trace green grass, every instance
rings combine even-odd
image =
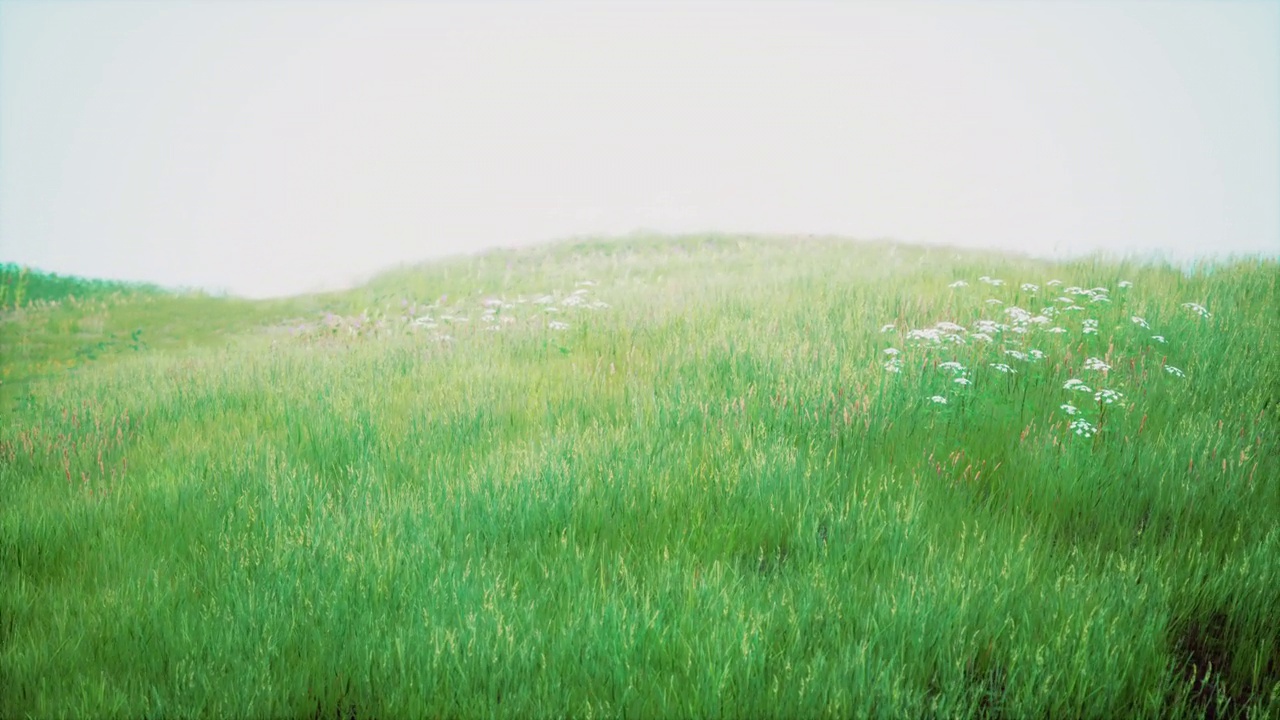
[[[0,322],[5,387],[17,383],[0,437],[0,716],[191,717],[684,717],[1267,717],[1280,715],[1280,453],[1280,265],[1249,259],[1187,271],[1094,259],[1058,264],[995,254],[877,243],[712,237],[565,243],[395,270],[354,291],[267,302],[147,293],[8,311]],[[965,343],[907,337],[943,320],[966,326]],[[1106,302],[1072,294],[1081,311],[1056,300],[1071,286],[1108,289]],[[1004,323],[986,343],[972,338],[982,318]],[[1015,324],[1010,306],[1057,315]],[[1093,399],[1104,388],[1123,393],[1112,405]],[[1069,423],[1084,418],[1097,432],[1077,435]],[[112,338],[92,360],[75,353]],[[1075,377],[1091,391],[1063,389]]]

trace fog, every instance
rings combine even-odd
[[[698,231],[816,233],[1002,248],[1054,256],[1103,249],[1181,259],[1224,253],[1280,253],[1280,4],[1268,2],[892,2],[683,4],[344,2],[10,2],[0,3],[0,258],[54,271],[269,296],[337,286],[392,264],[501,246],[522,246],[569,235]]]

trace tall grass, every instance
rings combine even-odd
[[[262,717],[551,716],[1266,717],[1280,712],[1280,460],[1276,440],[1280,377],[1277,263],[1245,259],[1209,273],[1091,260],[1056,265],[1022,258],[895,245],[718,237],[572,243],[397,270],[358,290],[265,305],[206,299],[197,308],[222,330],[202,335],[183,298],[130,299],[95,313],[149,318],[142,332],[173,340],[34,378],[0,436],[0,716],[247,716]]]

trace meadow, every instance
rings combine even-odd
[[[842,240],[711,236],[572,241],[397,268],[351,291],[259,302],[73,279],[55,286],[6,265],[0,347],[0,717],[882,717],[939,718],[1280,717],[1280,262],[1247,258],[1190,268],[1097,258],[1057,262],[986,252]]]

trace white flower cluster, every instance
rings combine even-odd
[[[1100,358],[1095,357],[1091,357],[1085,360],[1085,369],[1106,372],[1110,370],[1112,367]]]
[[[1207,319],[1212,317],[1212,313],[1209,312],[1206,307],[1200,304],[1192,302],[1188,302],[1181,305],[1184,307]]]

